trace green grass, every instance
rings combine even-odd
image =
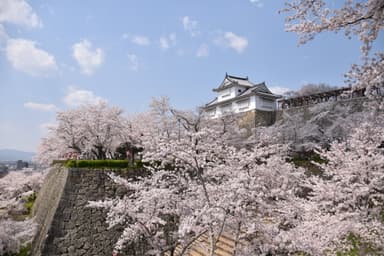
[[[29,242],[28,244],[21,247],[18,253],[7,253],[0,256],[27,256],[31,255],[31,245]]]
[[[358,236],[352,233],[350,233],[347,237],[347,241],[351,244],[351,248],[347,250],[339,252],[336,253],[337,256],[355,256],[374,255],[380,255],[377,249],[373,247],[370,243],[365,242]]]

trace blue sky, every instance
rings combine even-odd
[[[278,92],[283,88],[297,89],[306,83],[326,83],[339,86],[343,85],[343,75],[352,63],[360,61],[359,41],[345,39],[342,34],[327,33],[320,35],[313,41],[298,48],[296,35],[284,31],[284,14],[278,14],[278,10],[283,8],[283,1],[251,0],[171,0],[165,1],[133,0],[119,1],[85,0],[81,1],[43,0],[0,0],[0,148],[12,148],[21,150],[34,151],[40,139],[46,132],[46,127],[55,121],[55,112],[71,108],[83,103],[91,103],[101,99],[123,108],[127,114],[145,111],[151,98],[158,96],[169,96],[175,108],[192,109],[209,101],[215,96],[211,89],[221,82],[226,72],[233,75],[248,76],[254,82],[265,81],[267,85]],[[384,41],[381,37],[375,45],[383,45]]]

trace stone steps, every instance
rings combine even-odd
[[[186,256],[207,256],[210,248],[210,244],[208,235],[204,234],[191,245],[187,252]],[[224,234],[220,236],[219,240],[216,245],[215,256],[232,256],[234,251],[235,241],[229,236]],[[179,256],[181,252],[181,248],[182,247],[178,246],[175,251],[175,256]],[[168,256],[171,254],[166,254],[166,256]]]

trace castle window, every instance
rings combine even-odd
[[[228,93],[223,95],[222,94],[222,98],[225,98],[230,96],[230,94]]]
[[[231,91],[230,89],[226,89],[226,90],[221,91],[219,96],[221,99],[228,98],[231,96]]]

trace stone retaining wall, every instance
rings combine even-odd
[[[321,109],[329,111],[333,111],[337,107],[346,108],[350,108],[350,114],[357,112],[360,112],[364,110],[364,103],[366,102],[375,101],[366,97],[361,97],[359,98],[355,98],[343,100],[335,101],[331,101],[298,107],[294,107],[277,111],[275,117],[275,121],[279,121],[283,119],[283,113],[286,113],[291,116],[299,114],[303,116],[303,122],[305,122],[308,118],[314,114],[317,114],[318,109]]]
[[[47,233],[50,227],[57,208],[65,186],[67,180],[68,170],[59,166],[53,166],[45,177],[44,184],[39,193],[34,205],[33,210],[37,224],[37,233],[33,242],[32,255],[40,256],[42,247],[45,243]]]
[[[105,221],[107,214],[105,209],[87,207],[89,201],[95,201],[124,195],[128,192],[125,188],[114,183],[107,175],[108,170],[96,170],[68,169],[56,166],[49,173],[39,196],[39,201],[37,207],[36,216],[39,224],[38,233],[33,244],[33,256],[83,256],[93,256],[112,255],[113,247],[122,232],[122,227],[114,227],[109,229]],[[128,245],[125,255],[141,255],[139,246],[134,247]],[[132,173],[129,175],[136,175]]]

